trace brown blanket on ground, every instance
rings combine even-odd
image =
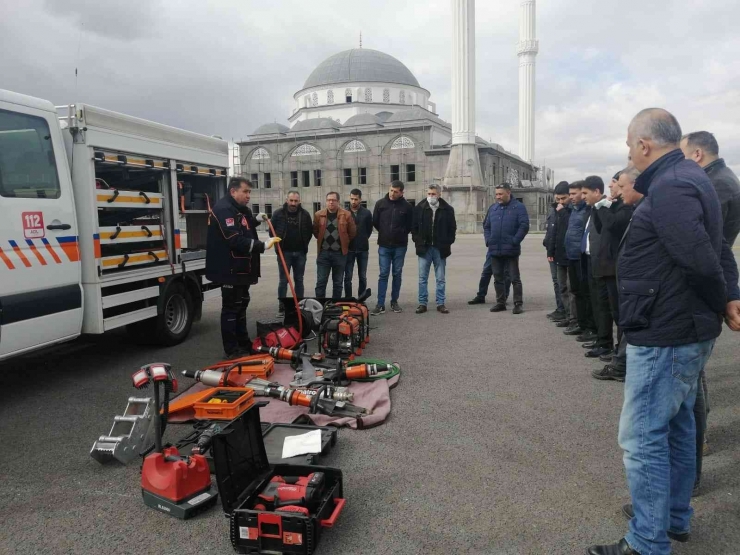
[[[261,409],[260,416],[261,421],[273,423],[291,423],[298,417],[306,414],[314,424],[321,426],[331,425],[339,427],[347,426],[354,429],[363,428],[369,428],[383,423],[389,416],[391,409],[390,389],[398,383],[400,375],[388,380],[383,379],[370,382],[352,382],[348,388],[355,394],[353,404],[367,409],[371,413],[358,419],[346,417],[333,417],[320,414],[308,414],[308,407],[291,406],[284,402],[264,397],[255,397],[255,401],[267,401],[270,403]],[[288,386],[293,379],[294,371],[288,364],[276,364],[274,373],[270,376],[269,380]],[[184,423],[194,420],[194,412],[183,411],[169,416],[168,422],[173,424]],[[197,382],[180,395],[193,393],[209,387]]]

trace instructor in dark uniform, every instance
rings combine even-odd
[[[248,207],[251,191],[251,182],[243,177],[234,177],[229,181],[228,194],[214,205],[209,216],[206,262],[206,278],[222,287],[221,334],[226,359],[251,354],[251,341],[247,332],[246,310],[250,301],[249,290],[251,285],[257,283],[260,273],[260,255],[281,239],[272,237],[265,243],[258,239],[256,228],[259,224]]]

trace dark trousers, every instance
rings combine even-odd
[[[352,284],[354,267],[356,262],[358,271],[359,283],[358,298],[367,288],[367,271],[369,251],[355,252],[350,251],[347,255],[344,277],[344,285],[345,297],[349,298],[353,297],[352,290]]]
[[[292,272],[295,290],[297,298],[303,298],[304,294],[304,276],[307,256],[305,252],[300,251],[296,252],[283,252],[284,259],[289,272]],[[279,284],[278,287],[278,299],[282,299],[286,297],[288,289],[288,281],[284,271],[282,263],[278,255]]]
[[[239,349],[250,349],[251,343],[247,329],[246,311],[250,301],[249,285],[221,285],[222,297],[221,324],[222,341],[225,353],[230,354]]]
[[[568,276],[568,266],[557,265],[558,282],[560,295],[568,321],[574,325],[577,321],[577,313],[575,297],[570,288]]]
[[[582,260],[570,260],[568,268],[568,276],[571,287],[571,291],[576,300],[576,317],[579,327],[584,331],[589,330],[596,331],[596,326],[593,317],[590,298],[587,275]]]
[[[592,258],[586,255],[587,272],[589,279],[589,290],[591,299],[592,311],[596,325],[597,335],[597,346],[610,349],[614,348],[613,327],[613,321],[609,299],[608,290],[606,284],[601,278],[593,277]]]
[[[483,299],[487,296],[488,290],[493,273],[492,266],[492,257],[488,256],[487,255],[483,268],[476,297]],[[511,280],[508,267],[507,265],[504,271],[505,297],[508,301],[511,287]]]
[[[323,249],[317,258],[317,281],[315,291],[316,298],[326,298],[326,288],[330,272],[332,277],[332,299],[340,299],[342,295],[343,280],[346,266],[346,256],[340,251],[335,251]]]
[[[706,383],[705,370],[702,370],[699,377],[697,389],[697,396],[693,411],[696,425],[696,479],[695,484],[698,485],[701,480],[703,461],[703,451],[709,411],[709,407],[708,392]]]
[[[560,288],[558,283],[558,279],[557,264],[553,261],[549,263],[553,284],[557,310],[563,312],[565,311],[562,299],[561,298]]]
[[[505,276],[507,270],[510,277],[513,288],[514,304],[520,306],[523,302],[523,290],[519,268],[519,256],[505,257],[491,256],[491,265],[494,278],[494,286],[496,293],[496,304],[505,305],[507,297],[507,292]]]
[[[626,339],[623,335],[623,330],[618,326],[619,318],[619,301],[618,288],[616,276],[609,276],[602,278],[606,286],[608,295],[608,301],[613,321],[617,326],[617,342],[615,350],[615,355],[613,359],[613,365],[623,371],[626,367]],[[620,348],[624,345],[624,350]]]

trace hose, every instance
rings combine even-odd
[[[347,362],[346,366],[349,367],[365,364],[387,364],[391,366],[391,370],[376,376],[365,378],[356,379],[352,381],[365,382],[370,382],[382,379],[390,379],[401,374],[401,371],[399,363],[390,363],[384,360],[367,358],[362,357],[360,358],[355,358],[354,360]]]

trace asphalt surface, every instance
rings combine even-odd
[[[340,430],[338,444],[323,463],[343,469],[347,504],[338,524],[323,535],[318,554],[583,554],[590,543],[617,541],[627,529],[619,508],[629,500],[617,438],[618,419],[622,402],[622,383],[594,381],[589,374],[599,364],[584,358],[582,347],[546,320],[545,314],[554,308],[552,286],[539,235],[526,239],[521,264],[525,295],[525,314],[490,313],[487,306],[467,306],[476,289],[484,251],[481,236],[461,236],[447,265],[448,316],[435,311],[416,316],[417,261],[412,250],[407,255],[401,299],[404,313],[379,316],[366,356],[400,361],[404,376],[392,394],[393,410],[388,423],[363,431]],[[190,521],[179,521],[145,507],[140,496],[138,464],[101,466],[88,455],[95,438],[108,432],[114,415],[122,413],[132,390],[130,376],[141,364],[164,360],[179,368],[197,368],[213,362],[221,355],[218,300],[207,302],[202,319],[182,346],[166,349],[136,346],[122,330],[0,364],[0,554],[70,553],[173,554],[231,553],[227,520],[218,506]],[[740,336],[725,328],[708,366],[711,412],[708,429],[711,454],[705,460],[702,495],[696,499],[691,543],[675,546],[675,554],[740,554]],[[252,293],[249,321],[274,317],[277,268],[273,254],[263,258],[264,277]],[[316,280],[313,251],[306,274],[307,295]],[[369,284],[377,288],[377,253],[370,258]]]

